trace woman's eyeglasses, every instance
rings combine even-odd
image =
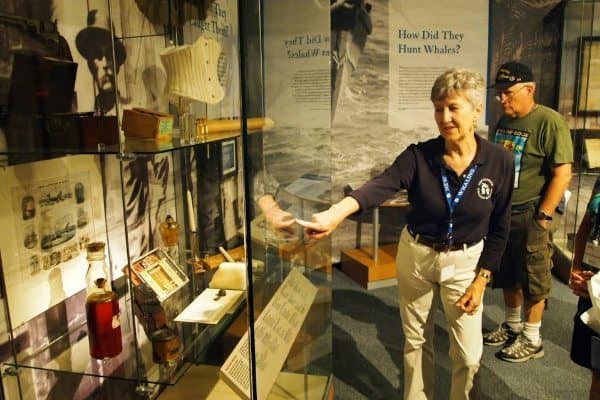
[[[521,86],[520,88],[514,91],[510,91],[508,90],[499,92],[498,91],[494,97],[498,102],[502,101],[503,97],[507,99],[507,100],[511,100],[519,91],[526,87],[527,86]]]

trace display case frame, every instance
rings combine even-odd
[[[168,20],[144,26],[133,23],[139,12],[132,0],[97,0],[88,11],[87,21],[59,20],[57,28],[73,34],[67,41],[82,54],[77,37],[97,22],[91,17],[105,15],[104,30],[111,35],[111,67],[115,75],[110,109],[102,109],[105,99],[78,100],[78,112],[87,104],[101,112],[118,117],[119,143],[106,143],[100,139],[90,146],[74,141],[48,147],[44,141],[13,144],[0,151],[8,160],[7,170],[52,162],[67,164],[80,157],[91,160],[102,181],[100,194],[94,194],[106,212],[103,223],[95,225],[90,239],[106,241],[114,288],[119,297],[124,352],[109,362],[87,358],[86,320],[81,310],[86,294],[76,288],[54,303],[18,321],[12,317],[17,306],[6,300],[16,290],[2,278],[3,305],[2,313],[6,328],[2,335],[3,396],[7,399],[36,399],[59,395],[77,399],[93,395],[158,397],[167,394],[189,371],[210,370],[212,375],[226,361],[235,344],[248,331],[247,370],[242,371],[251,384],[241,397],[258,398],[257,386],[265,379],[277,378],[277,390],[287,390],[285,382],[291,382],[298,397],[309,392],[326,398],[331,392],[331,250],[329,246],[304,247],[301,235],[292,242],[257,242],[249,225],[261,213],[254,204],[257,175],[266,173],[263,163],[265,125],[248,125],[247,118],[265,118],[265,109],[261,109],[263,86],[248,96],[249,88],[270,77],[256,74],[265,59],[246,56],[256,44],[254,37],[239,33],[240,29],[261,35],[260,27],[265,21],[260,13],[260,2],[206,1],[205,20],[193,18],[182,23],[172,20],[176,10],[167,10]],[[153,79],[142,81],[134,79],[143,72],[130,63],[158,55],[169,45],[184,47],[204,35],[230,47],[224,52],[229,58],[225,73],[233,77],[221,103],[193,102],[189,109],[202,121],[238,120],[238,127],[216,132],[198,131],[194,139],[175,137],[166,141],[132,139],[123,135],[122,112],[138,102],[142,88],[155,90],[162,76],[153,68]],[[289,275],[298,273],[315,292],[316,300],[294,324],[300,333],[284,340],[292,349],[268,375],[256,374],[256,341],[260,342],[265,328],[255,338],[255,324]],[[219,250],[244,262],[247,285],[244,298],[215,324],[173,322],[177,314],[207,287],[215,270],[220,266]],[[132,266],[140,256],[163,246],[157,229],[167,214],[173,215],[183,230],[172,256],[186,274],[187,282],[156,303],[149,294],[137,291]],[[148,328],[163,316],[180,341],[180,356],[170,362],[156,361],[156,344]],[[150,104],[158,111],[175,115],[175,128],[183,129],[184,109],[178,101],[165,101],[163,92],[154,91]],[[33,326],[36,336],[52,330],[45,326],[52,314],[58,336],[32,342],[28,332]],[[305,265],[314,253],[321,263]],[[87,98],[98,93],[80,90],[78,94]],[[87,73],[78,53],[79,73]],[[223,148],[228,149],[229,163],[224,165]],[[80,248],[76,262],[80,264],[85,257]],[[156,305],[163,310],[155,314],[148,309]],[[284,317],[276,313],[269,323]],[[62,273],[60,264],[52,268]],[[327,151],[322,158],[328,163]],[[11,249],[0,249],[6,255]]]

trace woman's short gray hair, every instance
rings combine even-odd
[[[436,78],[432,88],[430,97],[431,101],[439,101],[459,92],[465,95],[469,102],[475,107],[483,103],[483,94],[485,87],[485,82],[481,74],[476,71],[464,68],[453,68],[446,71]]]

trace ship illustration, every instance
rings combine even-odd
[[[331,44],[332,52],[331,75],[332,94],[331,101],[331,116],[333,120],[340,94],[346,86],[349,77],[357,67],[359,59],[366,42],[367,37],[372,31],[372,23],[370,13],[372,7],[370,3],[364,0],[330,0],[331,18]]]

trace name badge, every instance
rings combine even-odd
[[[600,246],[594,244],[594,243],[587,241],[585,249],[583,259],[584,263],[593,267],[600,268]]]
[[[453,254],[448,252],[449,253],[439,253],[436,265],[436,274],[437,282],[445,282],[454,278],[455,272],[455,258]]]

